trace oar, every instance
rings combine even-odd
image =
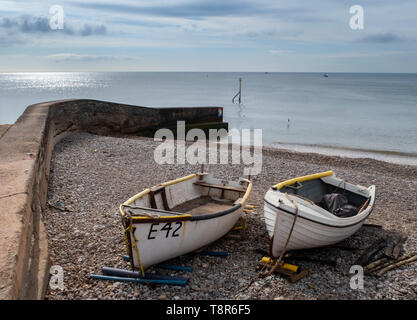
[[[184,277],[179,277],[167,275],[159,274],[145,274],[145,276],[142,276],[141,273],[133,271],[116,268],[108,267],[104,267],[102,268],[102,272],[105,276],[106,275],[131,278],[137,278],[153,280],[175,280],[186,281],[189,279]]]
[[[155,266],[162,269],[172,270],[179,271],[193,272],[191,271],[194,270],[190,267],[186,267],[173,265],[165,264],[159,264]],[[123,260],[128,261],[130,261],[130,257],[128,255],[124,255],[123,258]]]
[[[158,268],[165,269],[169,270],[182,271],[192,272],[192,267],[188,267],[173,265],[163,264],[159,264],[155,266]]]
[[[146,283],[164,284],[177,285],[186,285],[188,281],[178,280],[173,280],[153,279],[131,278],[124,277],[120,277],[104,275],[91,274],[90,277],[91,278],[99,280],[105,280],[114,281],[125,282]]]

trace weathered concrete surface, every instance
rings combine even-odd
[[[11,126],[12,125],[6,124],[4,125],[0,125],[0,138],[4,135]]]
[[[182,108],[168,108],[158,109],[132,106],[93,100],[64,100],[37,104],[29,106],[13,126],[1,126],[0,137],[0,281],[0,299],[42,299],[47,285],[49,267],[47,242],[42,220],[42,213],[46,201],[50,161],[53,148],[59,137],[72,132],[88,132],[98,134],[125,134],[148,135],[162,127],[174,127],[177,120],[183,120],[190,125],[216,128],[228,126],[223,121],[222,112],[216,107]]]

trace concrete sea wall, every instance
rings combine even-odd
[[[215,128],[227,128],[227,123],[223,122],[222,109],[217,107],[163,108],[148,108],[94,100],[62,100],[37,104],[29,106],[13,126],[0,126],[0,299],[43,299],[49,278],[49,262],[47,238],[42,221],[42,213],[45,208],[51,156],[55,145],[61,136],[77,132],[86,132],[104,135],[127,134],[151,136],[158,128],[174,128],[177,121],[184,120],[188,129],[195,127],[204,129]]]

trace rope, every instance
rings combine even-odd
[[[126,228],[127,233],[128,232],[130,232],[133,238],[134,242],[132,243],[132,247],[135,251],[138,258],[138,262],[140,267],[140,270],[143,277],[145,275],[143,267],[141,263],[141,261],[139,251],[137,247],[138,240],[135,235],[135,231],[136,229],[133,224]]]
[[[135,231],[136,229],[132,221],[131,212],[130,210],[126,210],[127,216],[125,219],[127,220],[125,226],[125,239],[127,247],[129,247],[129,242],[128,238],[130,233],[133,239],[133,243],[131,244],[132,248],[136,253],[138,260],[139,265],[142,276],[144,276],[145,275],[143,267],[141,261],[139,251],[137,245],[139,241],[136,237],[135,235]],[[128,254],[130,255],[130,250],[128,250]],[[133,259],[133,256],[130,258]]]
[[[368,198],[366,202],[363,204],[358,213],[359,214],[366,208],[370,200],[370,198]]]
[[[289,197],[287,193],[285,193],[286,198],[293,203],[293,204],[295,208],[295,215],[289,234],[287,240],[283,249],[278,259],[272,267],[267,274],[268,275],[272,274],[276,269],[278,267],[283,264],[282,263],[281,261],[286,251],[286,249],[292,234],[295,224],[298,214],[298,207],[295,201],[294,201],[290,198]]]

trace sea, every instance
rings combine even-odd
[[[417,165],[417,74],[351,73],[332,73],[226,72],[54,72],[50,73],[0,73],[0,124],[14,123],[28,105],[47,101],[72,98],[85,98],[152,107],[220,106],[224,108],[224,121],[229,122],[229,128],[244,129],[262,129],[263,145],[305,152],[311,152],[357,158],[367,157],[395,163]],[[241,103],[232,100],[239,90],[239,78],[241,78]]]

